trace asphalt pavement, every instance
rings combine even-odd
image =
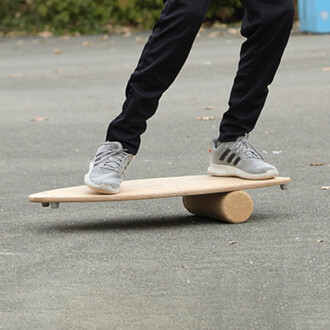
[[[120,112],[127,80],[135,67],[149,31],[124,36],[55,38],[24,37],[13,39],[0,37],[0,224],[0,329],[313,329],[329,328],[329,211],[330,159],[329,155],[330,35],[313,35],[293,34],[258,124],[249,137],[267,161],[276,165],[282,176],[291,176],[292,183],[286,192],[274,187],[249,191],[255,203],[251,220],[243,224],[231,225],[191,215],[183,207],[180,198],[125,202],[80,204],[62,204],[55,210],[28,202],[28,195],[41,191],[82,184],[89,163],[105,136],[108,123]],[[148,130],[143,136],[140,151],[127,170],[126,179],[204,174],[208,165],[210,140],[217,136],[220,118],[227,107],[228,97],[236,70],[242,38],[232,30],[224,33],[214,29],[205,29],[198,37],[188,60],[175,82],[163,96],[157,114],[148,121]]]

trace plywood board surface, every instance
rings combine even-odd
[[[265,180],[248,180],[232,177],[217,177],[206,175],[198,175],[194,176],[187,176],[158,178],[135,180],[129,180],[122,183],[120,193],[109,195],[96,192],[84,185],[46,191],[30,195],[28,199],[32,202],[52,203],[50,202],[100,202],[113,201],[134,200],[196,195],[233,191],[287,184],[291,182],[290,178],[281,177]]]

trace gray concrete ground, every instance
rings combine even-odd
[[[283,176],[292,176],[293,183],[288,191],[282,191],[277,187],[250,191],[256,205],[252,218],[245,224],[229,225],[190,215],[184,209],[179,198],[146,201],[90,204],[62,204],[57,211],[29,203],[27,198],[30,193],[80,184],[99,143],[103,141],[108,123],[120,111],[127,79],[135,66],[148,33],[138,33],[125,38],[116,35],[102,42],[99,37],[53,38],[42,40],[38,38],[0,39],[0,136],[1,140],[0,165],[1,180],[0,201],[0,275],[0,329],[326,329],[329,325],[329,191],[321,188],[330,184],[329,147],[330,35],[293,35],[271,90],[265,109],[251,138],[268,161],[275,164]],[[126,179],[201,174],[207,169],[209,140],[217,135],[219,121],[224,111],[236,69],[241,38],[227,33],[213,38],[213,30],[203,30],[183,70],[171,88],[163,95],[158,113],[150,120],[139,154],[127,170]],[[214,116],[216,120],[198,121],[198,116]],[[322,166],[309,166],[317,162],[324,162]],[[213,111],[204,109],[213,105]]]

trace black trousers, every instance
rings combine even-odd
[[[110,123],[106,137],[106,141],[120,141],[129,153],[136,154],[140,144],[140,136],[146,129],[146,122],[156,111],[160,98],[164,92],[173,82],[186,60],[209,5],[210,0],[164,0],[164,8],[144,48],[137,66],[129,80],[126,89],[126,99],[123,105],[122,112]],[[241,0],[245,10],[241,33],[247,40],[242,44],[239,65],[229,100],[229,108],[224,114],[220,126],[219,141],[232,141],[250,131],[254,128],[265,102],[268,92],[268,86],[272,81],[278,67],[289,37],[293,22],[294,14],[294,7],[293,0]]]

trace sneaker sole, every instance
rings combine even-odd
[[[92,163],[90,163],[89,170],[89,171],[84,177],[84,184],[91,188],[92,189],[98,192],[106,194],[114,194],[119,193],[120,188],[113,188],[112,186],[103,184],[99,185],[95,184],[92,182],[91,182],[90,178],[89,178],[92,167]]]
[[[86,174],[84,180],[85,185],[98,192],[106,194],[114,194],[119,193],[120,188],[113,188],[112,186],[103,184],[99,185],[97,185],[91,182],[88,176],[88,174]]]
[[[275,170],[268,170],[264,173],[256,174],[252,174],[231,166],[211,164],[207,171],[208,174],[215,176],[232,176],[239,177],[245,179],[258,180],[269,179],[278,176],[278,172]]]

